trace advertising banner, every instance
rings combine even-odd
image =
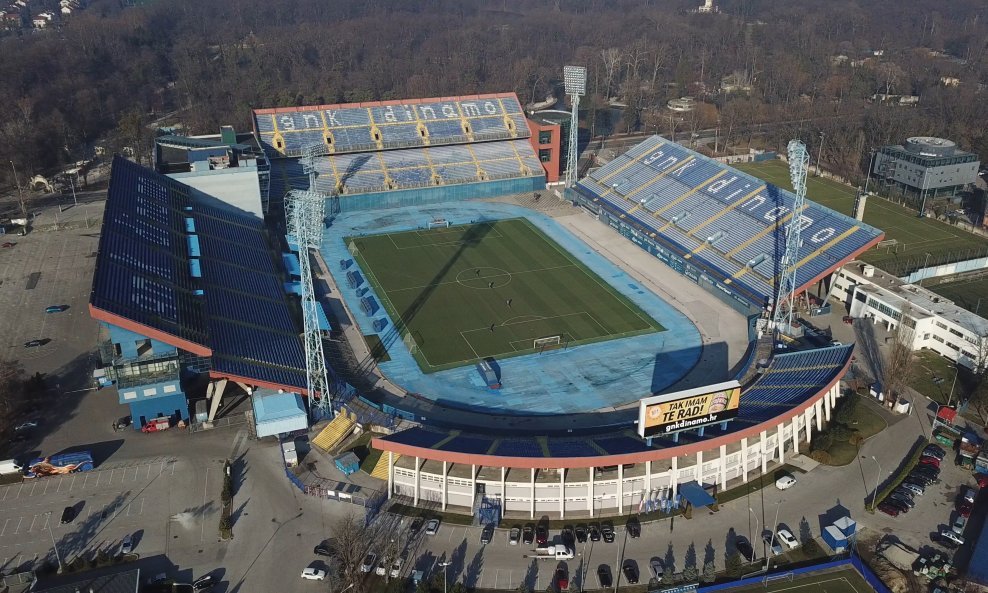
[[[643,399],[640,404],[639,425],[639,434],[644,437],[657,436],[719,423],[737,417],[740,394],[740,385],[735,381]]]

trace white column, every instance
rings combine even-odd
[[[536,509],[536,496],[535,473],[536,472],[535,468],[531,468],[530,473],[531,477],[530,484],[530,515],[533,520],[535,515]]]
[[[472,464],[471,469],[471,495],[470,493],[471,501],[475,499],[477,491],[476,486],[477,468],[476,464]]]
[[[447,461],[443,461],[443,473],[441,485],[441,508],[444,512],[447,507],[447,497],[448,488],[447,479],[447,470],[448,468]]]
[[[721,445],[719,451],[720,458],[719,471],[720,490],[726,490],[727,458],[726,445]]]
[[[748,469],[747,465],[748,459],[748,438],[741,438],[741,452],[742,460],[741,458],[742,477],[743,483],[747,483],[748,479]]]
[[[672,457],[671,460],[670,479],[670,483],[671,497],[675,497],[677,493],[678,481],[678,457]]]
[[[507,510],[506,484],[506,468],[502,466],[501,469],[501,491],[502,503],[504,506],[504,510]]]
[[[394,475],[393,452],[388,450],[388,499],[392,499],[392,493],[394,489]]]
[[[778,426],[777,435],[778,451],[778,455],[779,463],[782,464],[784,463],[785,455],[784,451],[785,441],[784,426],[785,422],[783,420]]]
[[[651,467],[652,463],[650,460],[645,463],[646,470],[645,479],[645,497],[649,496],[651,493]]]
[[[767,461],[768,463],[766,447],[767,435],[767,431],[761,431],[760,436],[759,449],[760,453],[761,465],[761,472],[763,475],[767,473]]]
[[[559,506],[560,510],[560,519],[564,519],[565,511],[565,468],[559,468],[560,480],[559,488],[560,496]]]
[[[595,469],[592,465],[589,469],[588,496],[588,509],[590,517],[594,517],[594,469]]]
[[[829,422],[831,421],[832,395],[832,389],[825,394],[823,399],[826,421]]]
[[[822,404],[821,400],[817,400],[814,405],[814,415],[816,418],[816,427],[818,431],[821,431],[822,429],[823,416],[821,412]]]
[[[617,497],[617,506],[618,514],[621,514],[623,511],[623,500],[624,486],[623,463],[619,463],[618,466]]]
[[[799,447],[799,423],[798,425],[799,416],[797,415],[791,419],[792,429],[792,440],[794,452],[794,456],[798,455]]]
[[[416,456],[414,466],[415,473],[414,480],[414,497],[413,506],[417,506],[419,501],[420,495],[420,485],[421,481],[420,476],[420,458]]]
[[[703,454],[701,450],[696,453],[696,468],[694,472],[694,477],[698,484],[703,485]]]
[[[811,434],[812,430],[811,421],[813,407],[809,407],[804,413],[803,424],[806,436],[806,440],[808,444],[811,442]]]

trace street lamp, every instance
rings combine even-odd
[[[756,514],[751,507],[749,507],[749,511],[754,518],[755,520],[755,531],[759,531],[760,524],[758,518]],[[754,539],[753,535],[751,531],[749,531],[749,538]],[[749,526],[750,528],[750,523]],[[763,551],[764,553],[764,548]]]
[[[22,216],[27,217],[27,212],[22,190],[20,185],[15,166],[13,160],[9,160],[13,172],[15,183],[17,187],[19,204]]]
[[[775,519],[773,524],[772,533],[771,539],[769,543],[769,552],[775,544],[776,535],[777,531],[778,523],[779,512],[781,508],[781,505],[784,501],[784,499],[780,499],[777,503],[777,509]],[[765,569],[767,570],[770,563],[770,559],[767,553],[765,559]]]
[[[53,534],[51,527],[51,517],[52,513],[50,510],[47,514],[47,518],[46,523],[49,533],[51,540],[53,550],[55,554],[58,566],[58,572],[61,573],[63,572],[63,567],[61,559],[54,539]]]
[[[444,593],[447,593],[447,574],[446,567],[448,567],[452,563],[449,561],[441,563],[438,564],[443,568],[444,580]]]
[[[874,509],[876,499],[882,472],[880,463],[874,455],[870,457],[876,463],[877,467],[877,471],[875,483],[875,488],[873,492],[872,501],[871,507]]]

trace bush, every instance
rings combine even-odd
[[[743,566],[741,557],[739,553],[735,551],[728,556],[726,563],[726,572],[728,576],[735,579],[740,577],[742,573],[742,566]]]
[[[714,561],[709,561],[704,563],[703,570],[700,579],[702,583],[713,583],[716,579],[716,569]]]
[[[864,439],[860,433],[856,432],[848,439],[848,443],[856,447],[860,446]]]
[[[816,434],[811,442],[812,451],[827,451],[833,444],[834,438],[830,430],[826,430]]]
[[[825,450],[814,450],[810,453],[810,457],[819,463],[826,465],[829,465],[832,460],[831,456],[829,452]]]
[[[661,579],[661,583],[664,585],[673,585],[675,582],[675,576],[671,565],[663,572]]]
[[[924,448],[929,444],[929,440],[922,436],[914,446],[906,461],[898,472],[888,481],[887,485],[874,496],[872,502],[866,506],[867,510],[874,512],[878,505],[882,503],[895,489],[899,487],[904,480],[917,464],[922,454]]]
[[[698,571],[696,565],[691,565],[685,567],[682,573],[682,578],[685,583],[693,583],[697,582],[698,576]]]

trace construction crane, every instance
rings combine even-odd
[[[795,292],[797,288],[797,272],[799,260],[799,251],[801,244],[802,212],[805,208],[806,178],[809,161],[809,156],[804,143],[795,139],[788,143],[787,150],[791,180],[795,197],[791,217],[785,231],[785,249],[776,281],[777,288],[773,320],[776,332],[791,332],[795,307]]]
[[[328,417],[332,411],[327,368],[319,322],[318,308],[320,304],[315,294],[309,250],[320,248],[324,224],[326,196],[313,191],[291,190],[284,199],[287,233],[294,238],[298,246],[301,281],[301,305],[303,317],[307,388],[310,402],[310,409],[314,418]],[[315,169],[314,162],[315,151],[310,151],[301,159],[304,170],[310,175],[310,188],[314,186]]]

